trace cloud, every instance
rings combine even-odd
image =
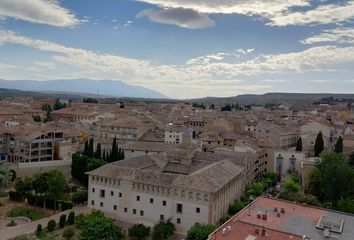
[[[306,39],[302,41],[300,41],[304,44],[324,43],[325,42],[345,43],[352,44],[354,43],[354,28],[336,28],[334,29],[324,30],[323,32],[317,35],[315,35]]]
[[[59,2],[55,0],[0,0],[0,19],[10,17],[18,19],[35,23],[45,24],[60,27],[68,27],[76,25],[80,22],[75,16],[74,14],[67,9],[60,6]]]
[[[338,23],[348,21],[354,17],[354,1],[350,0],[343,3],[333,4],[329,4],[324,1],[320,2],[321,5],[314,7],[310,4],[314,1],[306,0],[232,0],[234,1],[226,0],[151,0],[137,0],[156,5],[162,8],[177,8],[181,7],[191,9],[198,12],[206,14],[237,14],[249,16],[257,16],[266,20],[268,25],[275,26],[300,25]]]
[[[320,84],[329,83],[333,81],[331,80],[324,80],[318,79],[320,80],[309,80],[310,83]]]
[[[276,80],[269,80],[259,81],[269,76],[273,79],[282,79],[281,74],[293,74],[301,76],[305,73],[317,73],[321,74],[345,72],[352,73],[352,67],[354,63],[354,46],[345,47],[325,46],[311,47],[302,51],[264,55],[246,54],[239,58],[235,56],[241,52],[253,52],[248,50],[209,54],[191,59],[180,65],[156,64],[147,60],[130,58],[109,54],[101,53],[90,50],[69,47],[56,43],[24,36],[11,31],[0,31],[0,44],[12,44],[24,46],[46,52],[50,55],[48,62],[54,62],[56,67],[54,74],[48,68],[47,72],[41,72],[41,76],[49,76],[61,74],[68,78],[119,79],[131,84],[136,84],[156,89],[172,97],[200,96],[204,94],[214,92],[210,95],[225,95],[239,93],[238,91],[261,91],[270,87]],[[12,77],[8,74],[4,76],[14,79],[14,75],[19,76],[17,71],[12,71]],[[22,76],[29,78],[31,72],[25,72]],[[36,61],[37,71],[42,64]],[[70,71],[65,71],[66,67],[69,67]]]
[[[330,24],[344,22],[354,18],[354,1],[350,0],[343,4],[333,4],[321,5],[314,9],[308,11],[302,12],[294,12],[278,14],[271,18],[269,25],[277,26],[298,25],[307,25],[312,24],[310,25],[321,24]]]
[[[185,28],[194,29],[207,28],[212,27],[216,24],[207,16],[196,11],[192,9],[178,8],[169,8],[158,11],[155,11],[151,9],[146,9],[141,12],[137,14],[137,17],[148,17],[151,21],[159,23],[166,24],[174,25]]]

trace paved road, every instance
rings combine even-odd
[[[58,223],[61,215],[64,214],[68,215],[70,211],[74,211],[76,215],[80,214],[81,213],[85,213],[90,212],[90,209],[86,206],[77,206],[72,209],[61,212],[58,213],[49,217],[38,220],[33,222],[4,229],[0,230],[0,240],[4,240],[15,237],[21,235],[33,232],[36,230],[38,224],[40,224],[44,227],[46,227],[49,220],[53,219]]]

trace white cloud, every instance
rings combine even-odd
[[[74,14],[67,9],[60,6],[59,2],[55,0],[0,0],[0,19],[3,18],[10,17],[36,23],[44,24],[61,27],[67,27],[77,25],[80,21],[76,18]]]
[[[175,25],[185,28],[194,29],[213,27],[215,25],[214,21],[207,16],[196,11],[192,9],[178,8],[169,8],[158,11],[155,11],[151,9],[146,9],[138,13],[136,17],[148,17],[151,21],[159,23]]]
[[[238,14],[250,16],[259,16],[268,21],[268,25],[276,26],[297,25],[319,24],[338,23],[348,21],[354,17],[354,1],[350,0],[343,3],[332,4],[322,1],[319,6],[311,9],[311,0],[232,0],[234,1],[226,0],[152,0],[137,0],[140,1],[156,5],[162,8],[178,8],[180,7],[192,9],[198,12],[208,14]]]
[[[333,81],[331,80],[323,80],[320,79],[316,80],[309,80],[310,83],[320,84],[329,83]]]
[[[333,4],[321,5],[314,9],[308,11],[302,12],[293,12],[278,14],[271,18],[271,22],[270,25],[280,26],[295,25],[321,24],[328,24],[344,22],[354,18],[354,0],[350,0],[343,4]]]
[[[313,36],[301,41],[304,44],[310,44],[327,42],[345,43],[354,44],[354,28],[336,28],[334,29],[325,30],[321,33]]]
[[[352,72],[352,67],[354,63],[354,46],[346,47],[324,46],[311,47],[303,51],[263,55],[243,55],[246,59],[234,58],[241,51],[234,51],[230,53],[219,53],[206,55],[189,60],[184,64],[179,65],[155,64],[147,60],[129,58],[116,55],[100,53],[90,50],[67,47],[56,43],[23,36],[10,31],[0,31],[0,45],[8,43],[24,46],[51,53],[50,62],[55,62],[57,72],[48,71],[48,75],[62,74],[68,77],[73,76],[78,78],[83,77],[95,79],[116,79],[125,81],[130,84],[137,84],[156,89],[172,97],[179,97],[186,96],[215,92],[211,95],[224,95],[231,92],[244,91],[260,91],[269,88],[275,81],[280,82],[280,80],[266,80],[257,82],[246,78],[263,79],[266,75],[273,76],[269,79],[277,78],[277,74],[295,74],[320,72],[322,74],[328,71],[338,72],[343,71]],[[66,65],[70,66],[71,72],[63,71],[58,71]],[[13,71],[12,75],[16,75],[18,71]],[[244,49],[243,52],[253,52]],[[24,76],[28,79],[28,72]],[[41,76],[46,75],[41,71]]]

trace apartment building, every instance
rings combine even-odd
[[[151,226],[162,220],[170,219],[175,224],[177,232],[184,233],[195,223],[209,223],[216,224],[227,211],[230,204],[241,196],[244,190],[244,166],[238,164],[239,159],[235,157],[227,157],[209,153],[197,152],[193,154],[171,154],[166,156],[162,155],[146,155],[110,163],[88,173],[89,177],[89,183],[88,206],[109,213],[119,219],[132,223],[141,222]]]

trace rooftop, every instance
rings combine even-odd
[[[210,240],[245,240],[247,239],[260,240],[271,239],[269,240],[299,239],[320,240],[329,239],[352,240],[354,235],[354,215],[339,212],[297,203],[271,198],[259,197],[247,207],[233,217],[210,236]],[[264,229],[264,235],[262,235],[262,229]]]

